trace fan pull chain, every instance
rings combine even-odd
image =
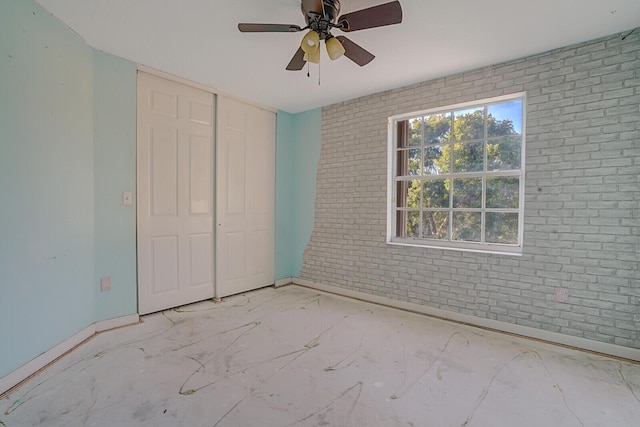
[[[321,71],[320,65],[318,62],[318,84],[320,87],[321,83]],[[307,62],[307,77],[310,78],[310,62]]]

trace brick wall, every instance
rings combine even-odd
[[[325,107],[322,113],[322,144],[318,173],[314,231],[304,256],[303,279],[464,314],[501,321],[640,349],[639,201],[640,197],[640,36],[636,33],[623,40],[617,35],[478,70],[434,80]],[[527,93],[524,246],[522,257],[386,245],[387,185],[387,124],[389,116],[523,91]],[[569,303],[556,303],[555,292],[557,287],[569,288]]]

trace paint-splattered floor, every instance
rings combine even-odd
[[[192,426],[493,426],[640,426],[640,366],[620,361],[491,332],[290,286],[276,289],[269,288],[227,299],[221,303],[205,302],[144,317],[144,323],[100,334],[0,401],[0,427],[31,426]]]

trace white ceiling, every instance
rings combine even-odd
[[[286,71],[285,67],[297,49],[304,33],[242,34],[237,29],[237,22],[260,22],[305,25],[298,0],[36,0],[44,7],[76,32],[92,47],[128,60],[191,80],[262,105],[295,113],[368,94],[481,67],[632,29],[640,24],[640,0],[401,0],[404,16],[402,24],[350,33],[348,37],[376,55],[374,62],[360,68],[345,57],[332,63],[323,51],[320,67],[311,65],[311,77],[307,78],[307,68],[297,72]],[[383,3],[390,0],[342,0],[342,14]]]

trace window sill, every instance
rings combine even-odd
[[[403,241],[392,241],[387,241],[387,245],[398,246],[406,246],[420,248],[434,249],[451,251],[466,252],[499,255],[514,256],[518,257],[522,256],[522,247],[515,247],[513,248],[519,252],[505,251],[500,251],[499,249],[487,248],[478,248],[478,249],[462,247],[456,247],[415,243]]]

